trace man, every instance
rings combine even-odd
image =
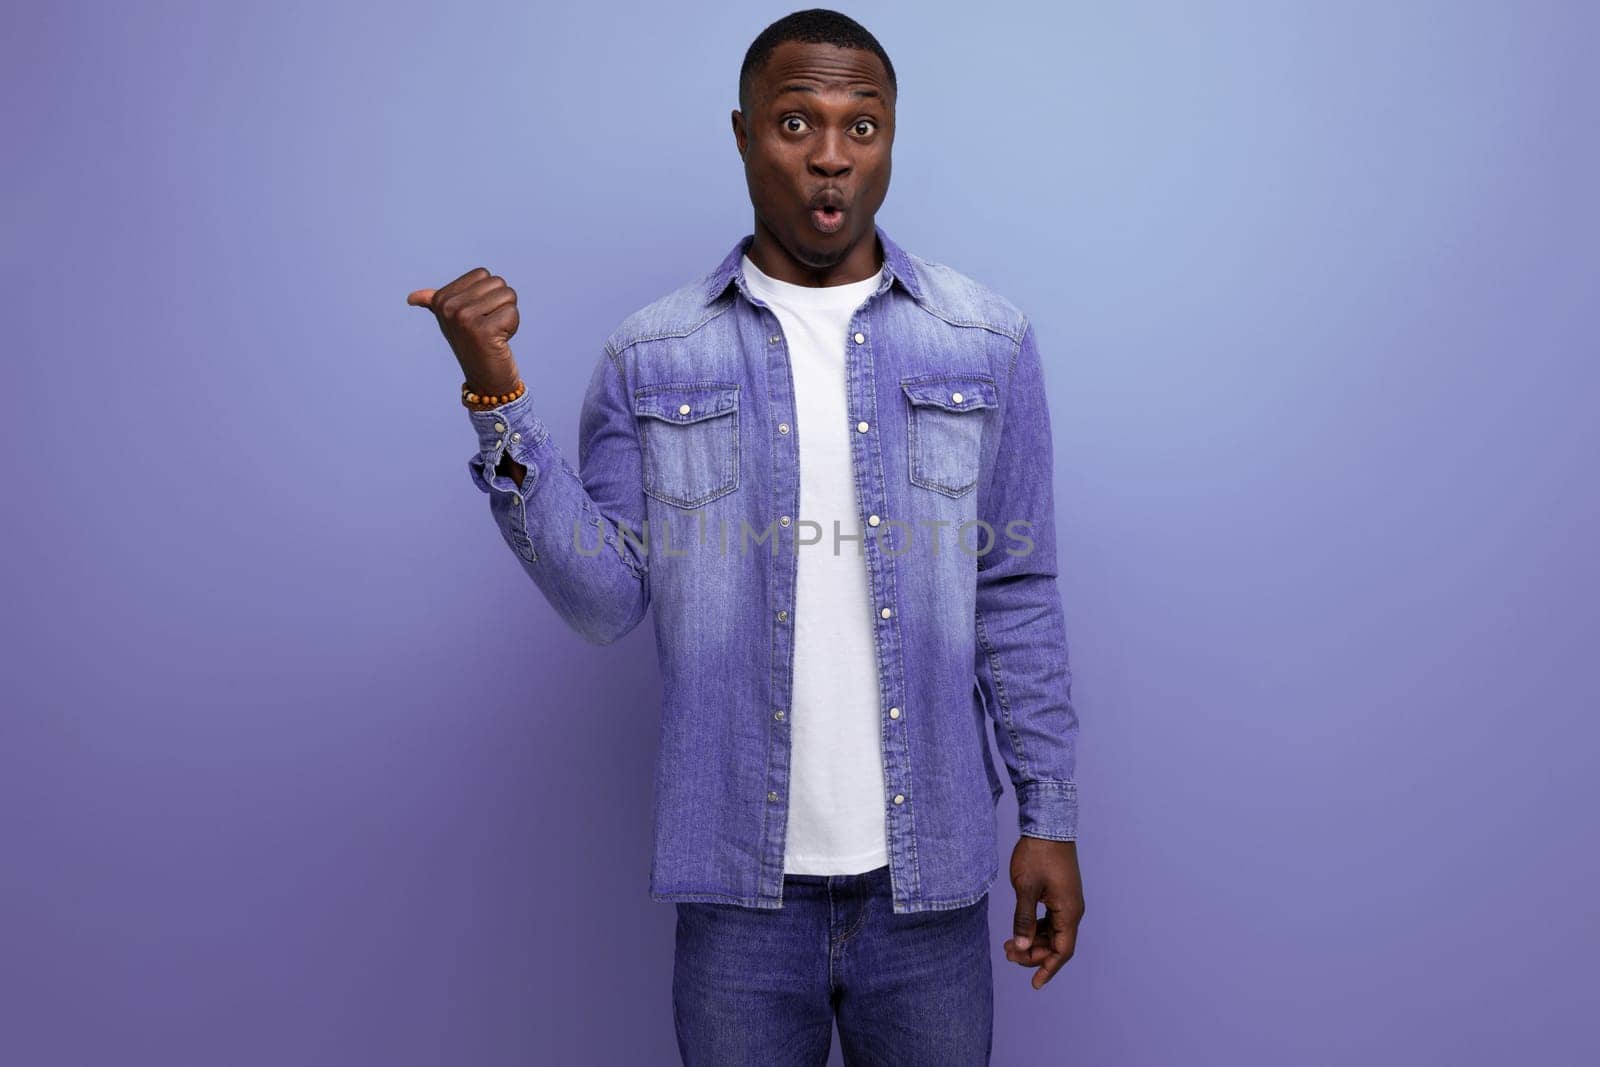
[[[984,731],[991,725],[1019,801],[1021,835],[1009,864],[1017,911],[1005,954],[1043,986],[1073,953],[1083,901],[1076,851],[1075,716],[1056,572],[1049,419],[1034,328],[1014,305],[960,273],[902,250],[874,221],[889,187],[897,89],[892,63],[873,35],[841,13],[812,8],[773,22],[746,52],[732,125],[754,209],[754,227],[714,270],[623,319],[597,360],[581,410],[578,469],[559,453],[520,378],[508,344],[520,323],[514,290],[483,267],[407,299],[433,311],[464,372],[463,399],[480,441],[468,467],[509,547],[558,613],[587,640],[607,644],[633,629],[652,603],[664,689],[649,893],[678,907],[673,993],[678,1044],[687,1064],[825,1063],[836,1019],[849,1063],[986,1064],[993,1034],[987,891],[998,872],[993,815],[1001,790]]]

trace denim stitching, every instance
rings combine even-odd
[[[634,345],[657,340],[686,337],[691,335],[728,310],[732,305],[732,301],[726,301],[720,306],[714,306],[713,310],[702,319],[688,327],[634,336],[618,344],[615,336],[607,342],[607,348],[619,355]]]
[[[1002,710],[1002,717],[1012,742],[1013,750],[1016,756],[1019,773],[1027,773],[1027,763],[1020,738],[1015,728],[1011,710],[1005,687],[997,653],[988,636],[981,609],[976,609],[975,619],[978,638],[985,651],[991,670],[997,698]]]
[[[633,410],[635,430],[639,437],[642,463],[644,492],[655,499],[684,508],[696,508],[736,491],[739,485],[740,405],[740,388],[737,382],[699,380],[659,383],[638,387],[633,392]],[[732,438],[724,484],[698,498],[690,499],[676,496],[652,485],[652,446],[648,443],[654,430],[642,429],[640,419],[655,419],[640,403],[644,398],[660,393],[686,390],[731,392],[732,402],[690,423],[671,423],[682,426],[696,426],[732,415]],[[712,430],[704,429],[697,432],[709,434]]]

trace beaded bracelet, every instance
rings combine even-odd
[[[465,381],[462,385],[462,403],[471,410],[487,410],[518,398],[526,392],[526,385],[519,376],[511,392],[501,395],[482,395],[473,390]]]

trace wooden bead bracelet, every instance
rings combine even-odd
[[[519,376],[511,392],[501,395],[486,395],[477,393],[464,381],[462,385],[462,403],[471,410],[487,410],[518,398],[526,392],[526,385]]]

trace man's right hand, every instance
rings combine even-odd
[[[408,305],[426,308],[434,312],[440,328],[457,359],[467,385],[486,396],[510,393],[519,377],[508,340],[515,334],[520,322],[515,292],[502,278],[479,266],[438,289],[417,289],[407,296]]]

